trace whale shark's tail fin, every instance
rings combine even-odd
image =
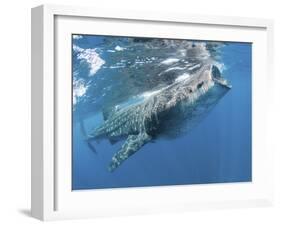
[[[143,146],[148,142],[151,140],[151,135],[150,137],[147,133],[143,132],[144,133],[140,133],[137,135],[129,135],[127,139],[120,149],[112,158],[112,160],[108,168],[110,172],[112,172],[121,164],[128,158],[135,153]]]
[[[97,154],[96,150],[94,146],[88,138],[88,137],[85,127],[84,122],[82,118],[79,118],[80,129],[83,136],[84,136],[84,140],[87,142],[87,146],[96,154]]]

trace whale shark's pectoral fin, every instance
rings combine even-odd
[[[113,171],[124,161],[139,150],[144,145],[151,140],[151,136],[150,136],[146,133],[140,133],[137,135],[129,135],[127,139],[120,149],[112,158],[112,160],[109,166],[109,171]]]

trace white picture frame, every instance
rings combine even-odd
[[[272,152],[266,139],[268,112],[268,105],[267,101],[271,96],[273,80],[273,24],[272,20],[234,17],[187,15],[163,13],[104,10],[79,7],[48,5],[44,5],[32,9],[32,169],[31,213],[33,217],[43,220],[49,220],[135,214],[170,211],[181,211],[197,209],[247,207],[271,205],[273,201]],[[69,62],[71,56],[61,57],[62,53],[67,53],[72,50],[65,37],[73,33],[90,33],[94,32],[88,27],[95,28],[96,34],[103,34],[137,36],[176,37],[194,39],[207,39],[204,31],[208,31],[208,39],[213,40],[240,41],[250,41],[254,43],[253,58],[253,153],[253,181],[249,183],[232,183],[224,184],[165,186],[149,188],[110,189],[94,191],[82,191],[73,193],[69,187],[71,167],[71,157],[69,137],[65,134],[70,125],[64,124],[62,114],[67,121],[70,117],[69,103],[62,107],[58,107],[66,98],[71,99],[68,86],[71,73]],[[191,36],[186,37],[188,33],[179,33],[178,25],[182,28],[194,29]],[[115,26],[116,22],[121,27]]]

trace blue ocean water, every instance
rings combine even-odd
[[[101,36],[89,35],[73,35],[73,126],[72,167],[72,189],[93,189],[169,185],[216,183],[233,182],[247,182],[252,180],[251,131],[251,107],[252,45],[248,43],[195,41],[189,40],[168,40]],[[113,155],[122,147],[123,139],[112,145],[107,138],[97,142],[91,141],[97,153],[96,154],[86,141],[86,136],[95,128],[104,122],[102,111],[118,105],[122,107],[140,100],[156,90],[172,83],[180,77],[189,73],[194,73],[207,61],[212,61],[220,70],[222,74],[230,83],[232,87],[230,91],[226,93],[202,121],[188,132],[180,134],[172,139],[161,137],[145,145],[112,173],[107,169]]]

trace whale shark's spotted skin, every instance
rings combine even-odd
[[[222,78],[216,66],[209,64],[204,66],[195,73],[185,78],[179,80],[155,93],[142,101],[123,108],[111,111],[109,114],[104,114],[104,123],[92,131],[88,137],[90,139],[96,139],[107,138],[113,143],[121,139],[126,139],[120,150],[113,156],[108,170],[113,171],[128,158],[139,150],[146,144],[160,135],[165,127],[165,123],[172,117],[179,119],[186,119],[188,123],[192,124],[206,114],[230,88],[226,80]]]

